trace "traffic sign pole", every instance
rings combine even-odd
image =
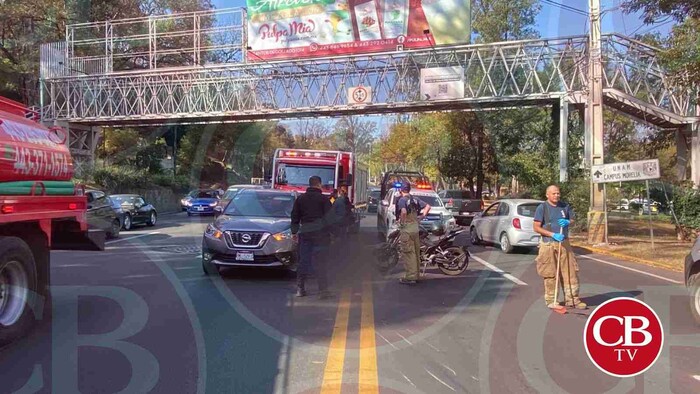
[[[604,209],[605,231],[605,244],[607,245],[609,244],[608,233],[609,226],[608,223],[608,204],[606,188],[606,183],[603,183],[603,197]]]
[[[647,198],[648,203],[649,207],[649,224],[651,241],[652,249],[653,250],[655,249],[653,227],[652,223],[651,204],[650,193],[649,182],[650,181],[646,180]],[[644,204],[642,202],[642,210]]]

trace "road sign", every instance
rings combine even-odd
[[[591,178],[593,183],[621,182],[647,180],[660,178],[660,169],[658,159],[647,160],[618,163],[610,163],[599,165],[593,165],[591,169]]]
[[[367,104],[371,103],[371,87],[358,86],[354,87],[348,89],[348,104]]]

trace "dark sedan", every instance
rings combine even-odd
[[[369,193],[368,199],[367,210],[368,213],[376,213],[378,210],[378,206],[380,199],[380,192],[382,192],[378,189],[372,189]]]
[[[135,224],[144,224],[148,226],[155,226],[157,221],[157,212],[154,206],[148,203],[147,203],[142,196],[133,194],[121,194],[117,195],[113,195],[110,197],[115,204],[119,205],[124,212],[123,226],[122,228],[127,231],[131,230]]]
[[[89,227],[103,230],[106,234],[108,238],[118,238],[121,227],[121,222],[119,218],[112,208],[110,199],[105,192],[97,190],[86,190],[87,204],[87,218]]]
[[[291,236],[291,213],[296,195],[292,192],[262,189],[243,189],[236,194],[226,208],[223,214],[207,227],[203,237],[202,250],[202,261],[204,272],[208,274],[216,272],[222,266],[263,267],[296,270],[296,245]]]
[[[212,215],[216,213],[216,208],[219,202],[220,196],[218,191],[214,190],[201,190],[189,202],[187,209],[188,217],[195,214],[200,215]]]

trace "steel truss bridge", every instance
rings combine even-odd
[[[428,49],[286,61],[264,61],[247,50],[245,9],[229,9],[67,26],[66,41],[42,45],[41,52],[42,115],[43,121],[68,127],[70,144],[74,154],[90,157],[99,139],[99,127],[138,126],[289,119],[309,117],[463,110],[484,110],[529,106],[554,106],[561,111],[561,120],[567,119],[570,105],[585,113],[589,81],[589,37],[585,36],[503,42],[486,44],[441,46]],[[610,108],[662,129],[676,132],[680,161],[687,160],[688,152],[700,152],[698,93],[675,86],[660,64],[657,49],[622,35],[610,34],[602,37],[604,103]],[[464,70],[464,98],[434,101],[420,94],[420,72],[423,68],[459,66]],[[371,87],[371,102],[360,105],[349,102],[348,89],[358,86]],[[700,180],[700,159],[693,155],[693,178]],[[567,121],[560,121],[561,141],[566,142]]]

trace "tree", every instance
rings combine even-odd
[[[696,0],[625,0],[622,8],[627,12],[635,12],[640,11],[644,13],[644,21],[648,24],[658,22],[665,16],[680,23],[673,27],[670,37],[662,41],[663,49],[661,56],[662,63],[667,68],[672,79],[686,87],[696,87],[700,82],[700,42],[697,38],[700,34],[700,3]]]
[[[376,123],[371,121],[364,121],[360,118],[355,116],[346,116],[337,121],[335,125],[335,130],[333,135],[337,148],[343,150],[351,152],[355,154],[360,153],[365,154],[369,153],[370,147],[375,137],[377,130]]]
[[[477,35],[477,42],[495,42],[529,38],[534,38],[538,36],[537,30],[535,28],[535,19],[541,8],[540,3],[536,0],[474,0],[473,3],[473,27]]]
[[[68,12],[63,0],[7,0],[0,3],[0,95],[15,99],[30,105],[38,105],[38,78],[39,74],[38,59],[38,49],[41,44],[48,42],[57,41],[64,38],[65,27],[68,17]]]
[[[151,15],[204,10],[213,8],[210,0],[5,0],[0,2],[0,82],[0,94],[30,105],[39,105],[39,62],[38,49],[41,44],[65,40],[66,24],[127,18],[145,17]],[[181,51],[158,59],[161,64],[181,65],[191,63],[190,54]],[[148,32],[147,24],[123,24],[116,28],[115,35],[143,34]],[[159,38],[158,45],[164,48],[184,48],[191,37]],[[148,40],[139,45],[135,39],[129,43],[117,42],[118,49],[126,53],[148,51]],[[192,30],[190,18],[186,21],[174,22],[169,26],[160,26],[166,30]],[[96,50],[100,53],[89,53],[90,48],[76,47],[76,54],[97,55],[105,53],[103,47],[98,45]],[[101,26],[88,33],[100,38],[105,36]],[[201,26],[206,26],[214,20],[203,20]]]

